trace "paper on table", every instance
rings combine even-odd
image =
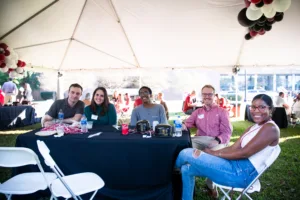
[[[93,137],[98,136],[103,133],[101,132],[97,132],[99,133],[92,134],[88,136],[88,138],[92,138]]]

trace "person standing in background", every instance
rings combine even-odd
[[[13,83],[13,79],[11,78],[9,78],[7,82],[4,83],[2,87],[2,91],[3,91],[5,95],[4,100],[4,104],[6,104],[10,102],[12,103],[13,102],[16,100],[16,95],[18,90],[16,85],[17,84]]]
[[[1,89],[1,84],[0,86],[0,106],[3,106],[4,104],[4,97],[5,95]]]
[[[165,101],[164,101],[163,97],[163,93],[161,92],[159,93],[158,94],[157,99],[158,99],[160,104],[164,107],[167,119],[168,121],[169,119],[169,115],[168,108]]]
[[[23,84],[24,90],[24,100],[28,101],[29,102],[33,101],[32,90],[29,83],[25,83]]]

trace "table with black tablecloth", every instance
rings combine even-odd
[[[99,127],[92,128],[88,134],[80,134],[66,135],[59,138],[52,136],[36,136],[34,131],[18,136],[16,143],[16,147],[27,147],[35,151],[38,155],[43,164],[45,171],[51,171],[44,164],[40,154],[38,151],[36,141],[43,140],[50,149],[50,153],[58,165],[66,175],[83,172],[93,172],[99,175],[105,181],[105,187],[100,190],[97,195],[99,199],[128,199],[132,200],[151,199],[155,199],[164,200],[173,199],[172,184],[173,169],[176,158],[180,151],[185,148],[191,147],[191,140],[188,132],[183,132],[183,137],[149,138],[143,138],[141,134],[130,134],[126,136],[121,135],[121,131],[109,126]],[[27,171],[35,171],[36,167],[24,167],[18,169],[15,173],[21,173]],[[100,132],[104,132],[100,135],[92,138],[87,138],[90,134]]]
[[[0,107],[0,130],[2,130],[16,127],[20,127],[30,125],[35,123],[35,109],[31,106],[3,106],[5,107]]]

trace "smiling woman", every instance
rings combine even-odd
[[[93,121],[94,124],[109,125],[116,125],[117,121],[117,117],[116,110],[113,104],[109,103],[108,95],[107,94],[107,90],[103,87],[97,87],[93,93],[91,104],[90,106],[85,107],[85,112],[84,110],[85,116],[86,116],[88,121]]]

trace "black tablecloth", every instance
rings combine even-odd
[[[87,138],[89,134],[84,134],[66,135],[60,138],[49,136],[44,137],[36,136],[34,131],[18,136],[16,143],[16,147],[28,147],[36,152],[43,164],[46,171],[50,171],[49,167],[45,166],[37,148],[36,140],[43,140],[50,149],[50,153],[58,165],[66,175],[83,172],[93,172],[99,175],[105,181],[105,187],[99,191],[102,200],[104,196],[116,199],[128,199],[132,200],[151,199],[159,199],[163,200],[172,199],[172,174],[175,161],[178,154],[182,149],[191,147],[191,142],[189,132],[184,132],[182,137],[168,138],[144,138],[139,134],[132,134],[125,136],[121,135],[121,131],[116,130],[112,127],[96,127],[89,133],[104,132],[100,135],[92,138]],[[18,169],[15,173],[21,173],[27,171],[33,171],[37,169],[33,167],[24,167]]]
[[[281,107],[276,107],[272,115],[272,120],[277,124],[279,128],[287,128],[288,126],[288,122],[285,108]],[[249,109],[250,105],[246,105],[245,118],[245,120],[247,120],[251,122],[255,122],[253,120]]]
[[[16,127],[20,127],[33,124],[35,123],[35,110],[33,107],[29,106],[7,106],[3,107],[0,107],[0,130],[8,129],[11,128]]]

